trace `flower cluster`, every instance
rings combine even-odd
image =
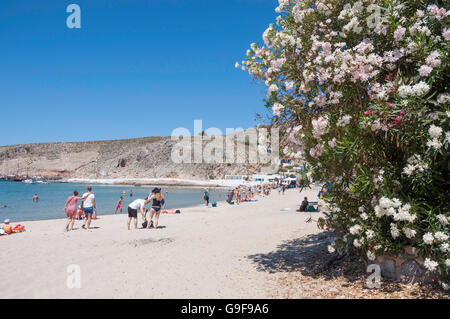
[[[425,267],[450,277],[448,242],[450,209],[448,201],[450,197],[449,161],[450,119],[449,65],[450,33],[449,10],[435,1],[391,0],[384,1],[372,0],[280,0],[276,11],[280,16],[264,31],[261,44],[253,43],[247,53],[247,58],[238,65],[267,87],[267,105],[270,109],[271,124],[287,126],[284,155],[302,159],[309,168],[305,175],[307,179],[331,183],[332,187],[324,199],[325,226],[341,234],[341,241],[347,245],[363,251],[368,259],[375,259],[377,254],[387,252],[403,252],[407,245],[419,250],[426,261]],[[343,246],[337,241],[328,248],[333,252]]]

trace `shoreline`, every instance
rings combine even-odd
[[[248,183],[241,180],[192,180],[188,179],[168,178],[116,178],[100,179],[78,178],[70,178],[65,181],[72,183],[95,184],[109,185],[113,185],[136,186],[136,187],[143,186],[148,186],[159,185],[164,186],[197,187],[236,187],[243,184]]]

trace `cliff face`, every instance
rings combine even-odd
[[[29,144],[0,147],[0,175],[13,174],[35,176],[39,175],[46,176],[56,176],[66,178],[162,178],[169,177],[174,178],[207,179],[223,178],[225,174],[249,174],[258,173],[262,167],[256,164],[233,164],[182,163],[178,164],[173,162],[171,158],[172,150],[177,141],[173,141],[168,137],[148,137],[135,139],[107,141],[62,143]],[[204,146],[208,143],[203,141]]]

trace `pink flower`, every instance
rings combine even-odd
[[[370,109],[364,112],[365,115],[370,115],[372,112],[372,110]]]
[[[418,72],[419,71],[420,76],[430,76],[428,75],[432,72],[433,68],[427,65],[423,65],[419,68]]]
[[[284,106],[279,103],[275,103],[272,108],[273,112],[274,117],[275,116],[279,116],[281,111],[284,107]]]
[[[450,28],[445,28],[442,34],[446,41],[447,39],[447,41],[450,40]]]
[[[440,66],[441,62],[441,60],[437,58],[440,56],[440,53],[436,51],[433,51],[426,59],[425,61],[427,65],[433,68]]]
[[[394,37],[395,41],[400,41],[405,33],[406,29],[406,28],[399,26],[398,26],[394,33]]]

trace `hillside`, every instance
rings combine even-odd
[[[31,144],[4,146],[0,146],[0,175],[6,175],[10,174],[34,176],[38,175],[47,176],[55,176],[65,178],[87,178],[92,179],[115,178],[164,178],[168,177],[175,178],[206,179],[223,178],[225,174],[252,174],[258,172],[263,168],[259,165],[241,164],[225,164],[188,163],[176,164],[171,159],[172,148],[178,141],[172,141],[170,137],[146,137],[133,139],[104,141]],[[204,146],[208,143],[203,141]]]

